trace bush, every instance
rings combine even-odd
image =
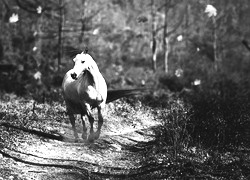
[[[191,104],[192,110],[189,112],[191,117],[191,122],[188,129],[192,137],[196,143],[200,143],[204,145],[211,146],[217,146],[221,147],[230,146],[236,146],[246,144],[246,139],[244,138],[247,131],[245,124],[250,122],[249,121],[250,114],[249,110],[250,106],[249,100],[250,96],[250,83],[248,80],[236,78],[232,76],[231,77],[227,76],[222,73],[216,73],[208,79],[198,88],[194,89],[192,93],[185,97],[186,101]]]
[[[165,119],[164,128],[166,128],[165,132],[163,138],[164,136],[165,141],[162,142],[165,142],[173,148],[173,154],[176,159],[178,154],[183,149],[188,147],[190,142],[191,142],[191,139],[188,133],[187,128],[189,122],[189,118],[187,114],[188,110],[188,109],[185,104],[181,101],[177,99],[176,101],[170,103],[169,106],[169,111]]]

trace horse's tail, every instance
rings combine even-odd
[[[107,98],[106,103],[108,103],[114,101],[123,97],[127,97],[133,95],[138,95],[143,94],[141,93],[149,90],[147,89],[122,89],[120,90],[108,90],[107,94]]]

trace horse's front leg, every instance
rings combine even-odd
[[[94,132],[93,127],[94,119],[92,114],[90,105],[89,104],[85,104],[87,117],[88,117],[90,125],[90,133],[88,139],[88,141],[93,142],[95,140],[94,136]]]
[[[75,140],[77,143],[79,136],[78,138],[78,134],[76,130],[75,123],[75,118],[73,114],[68,112],[68,114],[72,127],[74,134]]]
[[[81,114],[82,125],[83,127],[82,139],[85,139],[83,140],[87,139],[87,129],[85,124],[84,115],[85,114]]]
[[[99,138],[101,132],[101,128],[103,124],[103,118],[101,110],[101,107],[96,108],[98,109],[98,128],[95,134],[94,133],[94,138],[97,139]]]

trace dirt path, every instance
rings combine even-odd
[[[37,124],[41,123],[46,120],[46,126],[40,129],[36,129],[38,132],[46,130],[57,133],[63,136],[63,140],[54,140],[12,127],[0,126],[1,135],[0,148],[1,152],[0,157],[0,180],[11,179],[54,179],[58,180],[81,179],[121,179],[126,178],[131,179],[135,179],[146,173],[150,168],[146,166],[144,167],[142,162],[144,158],[143,153],[148,143],[154,139],[154,128],[160,125],[158,121],[154,119],[154,115],[148,111],[138,111],[134,110],[132,112],[119,116],[112,112],[106,112],[102,133],[99,139],[93,143],[89,143],[85,141],[75,143],[72,134],[71,125],[67,123],[69,121],[58,122],[51,119],[37,119]],[[81,125],[77,120],[79,136],[81,135]],[[112,104],[106,108],[111,110],[114,105]]]

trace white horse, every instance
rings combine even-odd
[[[84,121],[83,116],[87,115],[90,123],[90,134],[88,138],[89,142],[99,138],[101,129],[103,122],[102,110],[105,106],[107,95],[107,86],[105,80],[100,72],[96,63],[93,59],[89,54],[82,53],[77,55],[73,60],[75,63],[74,67],[66,73],[62,85],[64,98],[66,103],[67,110],[74,133],[75,139],[78,140],[78,135],[76,131],[74,114],[81,114],[83,127],[83,131],[82,138],[85,139],[87,138],[87,129]],[[91,109],[97,108],[98,112],[98,128],[96,132],[94,132],[93,127],[94,120]]]
[[[100,72],[96,63],[90,55],[86,53],[77,54],[73,60],[75,63],[74,67],[66,73],[62,85],[63,93],[66,104],[67,111],[74,133],[76,141],[79,137],[75,126],[75,119],[74,114],[81,114],[83,129],[82,138],[87,140],[87,129],[84,121],[83,116],[87,115],[90,123],[90,133],[88,137],[88,141],[93,141],[99,138],[103,121],[102,111],[105,106],[105,104],[120,98],[127,96],[139,94],[146,89],[131,89],[115,90],[111,90],[107,91],[107,86],[105,80]],[[94,132],[93,127],[94,119],[92,113],[92,108],[97,108],[98,112],[98,127],[96,132]]]

